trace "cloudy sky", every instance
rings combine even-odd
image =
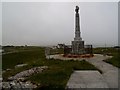
[[[71,2],[38,2],[10,2],[3,2],[2,5],[2,44],[5,45],[36,45],[41,46],[46,45],[44,46],[51,45],[55,45],[59,43],[71,44],[71,42],[74,38],[74,34],[75,28],[74,29],[75,23],[75,6],[78,5],[80,9],[80,27],[82,39],[85,41],[85,44],[91,44],[99,46],[105,46],[105,44],[108,46],[113,46],[118,44],[118,3],[116,2],[79,2],[75,3]]]

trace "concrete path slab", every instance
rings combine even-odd
[[[95,57],[88,59],[85,60],[87,61],[95,66],[103,72],[102,76],[103,76],[104,79],[107,83],[110,89],[111,88],[118,88],[118,68],[110,64],[103,61],[104,60],[109,59],[107,58],[112,58],[109,56],[105,56],[98,54],[96,54]]]
[[[113,88],[118,88],[118,68],[110,64],[103,61],[104,60],[111,58],[111,56],[104,56],[99,54],[95,54],[94,57],[90,58],[85,58],[85,60],[92,64],[103,72],[102,73],[101,75],[99,72],[89,71],[75,71],[71,76],[67,84],[67,87],[70,88],[111,88],[115,89]],[[80,60],[81,62],[81,59]],[[97,83],[94,83],[95,82]]]
[[[73,58],[63,57],[63,54],[57,54],[55,55],[50,55],[46,56],[47,59],[51,59],[51,58],[55,59],[64,60],[76,60],[80,61],[84,59],[85,58]]]
[[[104,80],[104,79],[101,74],[97,71],[92,71],[88,70],[90,71],[74,71],[74,72],[71,76],[67,84],[66,88],[69,89],[73,89],[88,88],[108,88],[107,82],[106,84]]]

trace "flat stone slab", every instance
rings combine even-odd
[[[104,56],[99,54],[95,54],[95,57],[88,59],[85,60],[92,64],[103,72],[102,75],[104,78],[104,79],[107,83],[110,89],[111,88],[118,88],[118,68],[114,66],[111,64],[105,62],[102,60],[105,60],[112,57],[113,56]]]
[[[66,86],[67,89],[73,89],[88,88],[108,88],[108,86],[101,74],[97,71],[87,70],[89,71],[74,71],[72,75],[71,75],[69,80]]]
[[[55,59],[64,60],[76,60],[81,61],[86,58],[75,58],[63,57],[63,54],[57,54],[55,55],[50,55],[46,56],[47,59],[51,59],[51,58]]]

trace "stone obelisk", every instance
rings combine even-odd
[[[75,11],[76,12],[75,15],[75,37],[73,42],[72,40],[72,54],[83,54],[84,52],[84,41],[82,41],[80,29],[79,16],[79,8],[77,5]]]

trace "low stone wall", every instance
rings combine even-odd
[[[36,85],[32,83],[29,81],[24,82],[24,80],[25,78],[37,73],[41,73],[45,70],[48,69],[48,66],[43,66],[39,67],[35,67],[28,70],[23,71],[19,73],[14,76],[8,78],[9,81],[7,82],[0,82],[0,85],[2,85],[2,88],[7,89],[5,88],[13,90],[19,90],[17,89],[21,90],[25,89],[32,90],[32,88],[38,88],[36,87],[40,85],[41,84]]]
[[[25,82],[17,81],[18,80],[14,80],[12,81],[6,82],[2,82],[2,87],[3,89],[14,90],[25,90],[23,89],[32,90],[33,88],[37,88],[37,85],[34,84],[29,81]]]
[[[36,73],[39,73],[44,72],[42,71],[48,68],[48,66],[42,66],[40,67],[35,67],[28,70],[23,71],[19,73],[14,76],[8,78],[8,80],[14,80],[24,78]]]

